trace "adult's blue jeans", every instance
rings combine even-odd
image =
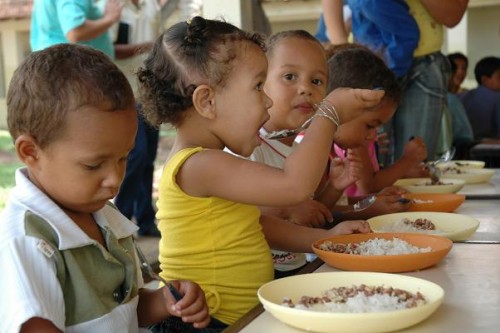
[[[115,204],[122,214],[130,219],[135,218],[139,227],[139,234],[143,234],[155,229],[155,211],[153,207],[152,197],[154,166],[154,161],[156,157],[159,134],[158,130],[148,125],[140,114],[140,105],[138,108],[138,129],[134,148],[129,155],[127,163],[126,173],[119,192],[114,201]]]
[[[428,155],[428,160],[433,160],[442,152],[436,151],[441,129],[441,122],[444,109],[447,103],[447,86],[450,73],[450,66],[447,58],[440,52],[436,52],[425,56],[415,58],[411,67],[407,75],[401,81],[404,91],[402,103],[398,108],[391,122],[384,127],[390,136],[392,131],[393,147],[393,158],[391,162],[395,161],[402,155],[405,145],[410,138],[418,136],[422,137],[427,147]]]

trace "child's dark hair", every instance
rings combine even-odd
[[[447,57],[450,63],[452,72],[453,74],[457,69],[457,65],[455,64],[455,60],[458,59],[465,61],[466,67],[468,67],[468,58],[463,54],[459,52],[454,52],[456,53],[449,53]]]
[[[37,52],[31,52],[15,71],[8,90],[7,99],[7,120],[10,133],[14,141],[20,134],[27,134],[32,136],[37,140],[37,144],[43,148],[58,138],[64,131],[66,115],[85,106],[96,106],[111,111],[127,109],[135,105],[133,93],[129,83],[124,75],[114,63],[103,53],[89,47],[72,44],[59,44]]]
[[[482,85],[482,77],[484,76],[491,77],[495,71],[500,70],[500,58],[491,56],[492,57],[487,57],[483,58],[479,61],[477,63],[475,67],[474,72],[476,80],[479,85]]]
[[[172,26],[156,40],[151,52],[138,72],[140,99],[143,105],[143,112],[146,119],[151,125],[158,126],[163,123],[169,123],[177,127],[184,118],[184,112],[193,105],[192,95],[197,85],[204,83],[216,87],[223,87],[229,75],[233,69],[233,62],[240,54],[241,41],[246,41],[257,45],[265,51],[264,43],[261,35],[244,31],[230,24],[223,21],[205,19],[197,16],[189,22],[181,22]]]
[[[323,45],[315,37],[308,32],[304,30],[287,30],[276,33],[269,37],[266,44],[267,52],[268,56],[272,55],[275,48],[281,40],[288,38],[295,38],[307,40],[315,42],[323,49]]]
[[[327,52],[330,56],[328,60],[328,64],[329,78],[327,88],[327,93],[337,88],[342,87],[372,89],[376,88],[385,90],[385,96],[393,101],[398,105],[402,97],[402,90],[393,72],[389,69],[381,58],[367,48],[356,44],[346,44],[331,48]]]

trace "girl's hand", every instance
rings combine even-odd
[[[422,162],[415,165],[411,168],[404,174],[404,178],[416,178],[429,177],[429,170],[426,166],[425,163]]]
[[[427,157],[427,151],[426,146],[422,138],[416,137],[410,141],[405,144],[404,150],[402,158],[406,159],[416,165],[424,161]]]
[[[309,227],[320,227],[324,225],[325,221],[333,222],[333,218],[330,211],[325,205],[320,202],[315,200],[309,199],[297,205],[288,208],[288,215],[287,220],[293,223]]]
[[[167,300],[168,306],[168,310],[170,314],[182,318],[183,322],[192,323],[195,328],[204,328],[209,324],[210,318],[208,308],[203,290],[199,286],[199,285],[191,281],[176,280],[171,282],[183,297],[177,303],[169,291],[168,287],[162,287],[164,296]]]
[[[399,200],[403,197],[400,195],[404,194],[403,190],[397,187],[392,186],[384,189],[378,193],[376,197],[377,199],[373,205],[367,209],[371,216],[375,216],[392,213],[406,211],[410,206],[410,202],[403,203]]]
[[[385,93],[383,90],[357,89],[347,88],[337,88],[328,94],[325,99],[329,101],[335,108],[340,120],[340,124],[343,124],[360,116],[363,112],[375,107],[380,103]]]
[[[398,196],[400,199],[402,195],[407,193],[409,192],[405,189],[401,187],[397,186],[389,186],[382,189],[382,190],[377,193],[377,197],[382,196]]]
[[[356,182],[359,178],[359,173],[362,167],[361,161],[349,148],[347,151],[347,156],[343,160],[338,157],[333,158],[330,163],[329,174],[329,178],[332,185],[337,191],[343,191],[350,185]]]
[[[363,233],[368,233],[372,232],[372,231],[368,222],[363,220],[355,220],[351,221],[345,221],[338,224],[334,227],[328,231],[329,236],[346,234]]]

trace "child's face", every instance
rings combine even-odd
[[[77,213],[91,213],[100,209],[117,194],[125,173],[127,155],[133,147],[137,128],[137,114],[134,108],[117,111],[105,111],[89,106],[84,106],[78,110],[69,112],[66,118],[65,128],[60,137],[43,149],[38,148],[36,161],[28,164],[30,179],[57,204],[66,212]]]
[[[273,101],[273,106],[269,109],[270,119],[263,127],[268,131],[297,128],[314,114],[313,105],[320,102],[325,97],[327,78],[327,68],[324,51],[321,46],[314,42],[299,38],[293,37],[281,40],[275,47],[269,59],[269,68],[267,80],[265,86],[265,91]]]
[[[385,98],[384,98],[381,104],[374,110],[366,111],[360,116],[349,122],[339,126],[334,136],[334,143],[343,149],[356,148],[365,145],[366,142],[375,139],[377,135],[377,128],[388,121],[393,115],[396,109],[395,103]]]
[[[452,79],[454,84],[458,86],[460,86],[464,80],[466,76],[467,72],[467,64],[465,60],[463,59],[455,59],[454,62],[457,68],[456,69],[455,73],[452,74]]]
[[[239,59],[235,59],[231,73],[224,87],[216,90],[215,103],[217,110],[217,117],[214,130],[224,145],[237,154],[248,157],[260,143],[259,130],[269,118],[268,110],[272,103],[271,99],[264,93],[263,87],[267,73],[267,60],[263,51],[256,45],[245,42],[241,47]]]

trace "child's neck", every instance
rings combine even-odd
[[[73,220],[76,225],[92,239],[98,242],[104,247],[106,247],[106,244],[100,228],[96,221],[91,213],[82,213],[76,212],[69,210],[63,208],[66,214]]]

